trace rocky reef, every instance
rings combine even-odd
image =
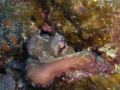
[[[120,0],[1,0],[0,3],[0,86],[0,90],[7,90],[8,88],[11,90],[65,90],[120,90],[120,53],[120,16]]]
[[[10,75],[8,75],[0,74],[0,88],[1,86],[0,90],[7,90],[7,89],[11,90],[15,90],[19,88],[19,89],[23,87],[23,86],[22,82],[17,80],[15,83],[15,79]]]
[[[57,6],[60,8],[56,9],[52,8],[49,17],[50,17],[50,21],[54,22],[54,20],[59,20],[61,25],[58,25],[58,31],[67,38],[67,40],[71,46],[72,45],[75,48],[82,48],[86,46],[86,47],[89,46],[97,47],[104,44],[106,42],[110,40],[110,31],[116,23],[115,15],[113,14],[115,10],[116,6],[112,3],[106,2],[102,0],[98,1],[99,0],[89,0],[91,1],[85,0],[60,0],[62,1],[55,0],[55,6]],[[117,3],[117,0],[116,2],[113,3]],[[59,12],[60,14],[56,13]],[[56,24],[59,22],[55,23]],[[75,44],[75,47],[74,46]]]

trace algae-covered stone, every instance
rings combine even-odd
[[[97,75],[93,76],[91,76],[91,78],[92,82],[96,85],[98,89],[96,90],[110,90],[108,89],[113,90],[119,90],[120,89],[120,85],[119,85],[108,78],[103,76]]]
[[[116,4],[117,1],[111,2],[113,3],[106,2],[102,0],[89,0],[91,1],[85,0],[55,0],[56,7],[57,6],[59,6],[62,11],[62,12],[65,17],[62,24],[58,30],[58,31],[66,37],[70,45],[71,45],[76,48],[79,48],[87,46],[94,46],[96,47],[101,45],[105,43],[105,42],[110,40],[110,32],[112,27],[116,24],[116,20],[114,14],[113,14],[117,5]]]
[[[119,84],[120,86],[120,73],[115,73],[109,76],[110,80],[114,82]]]

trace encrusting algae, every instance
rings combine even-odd
[[[73,0],[60,0],[62,1],[55,0],[55,3],[57,7],[58,5],[64,15],[67,19],[61,19],[61,27],[60,25],[58,31],[66,37],[68,42],[74,47],[79,48],[87,46],[94,46],[96,47],[101,45],[110,40],[110,31],[115,24],[116,24],[116,20],[114,14],[113,14],[116,8],[116,4],[114,4],[100,0],[101,1],[97,0],[96,1],[92,0]],[[58,14],[56,14],[54,14],[54,18],[57,15],[58,19],[59,18]],[[54,13],[54,9],[53,8],[53,13]],[[61,12],[58,8],[59,11],[57,12]],[[114,2],[115,3],[118,1]]]

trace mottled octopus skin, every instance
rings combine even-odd
[[[60,47],[64,47],[65,44],[66,46],[65,42],[58,41],[56,41],[60,39],[56,36],[52,38],[47,38],[36,35],[29,40],[28,41],[27,45],[28,53],[34,57],[29,57],[26,63],[26,77],[31,80],[33,85],[38,85],[45,86],[49,84],[55,77],[58,77],[72,70],[76,70],[81,71],[89,76],[91,75],[107,73],[108,75],[111,71],[112,67],[111,68],[111,63],[109,63],[106,61],[100,56],[98,56],[92,52],[85,49],[84,49],[80,52],[67,55],[66,56],[63,52],[62,54],[64,55],[56,57],[55,58],[56,54],[54,53],[53,53],[51,49],[55,49],[53,51],[57,50],[57,54],[60,48]],[[68,73],[68,78],[70,75],[76,78],[74,73]],[[66,48],[65,51],[66,53]],[[58,47],[59,45],[59,49]],[[61,36],[60,37],[61,39]]]
[[[60,35],[56,35],[55,37],[49,37],[48,35],[44,35],[38,36],[40,35],[34,35],[34,37],[33,35],[29,41],[28,39],[27,46],[27,50],[29,54],[40,59],[41,59],[42,62],[42,58],[45,59],[46,59],[46,61],[50,59],[51,57],[51,59],[55,57],[62,56],[60,55],[64,54],[64,47],[67,47],[67,42],[66,44],[65,39],[64,37]]]
[[[41,64],[39,60],[31,59],[27,61],[27,69],[26,67],[27,74],[26,76],[36,85],[40,85],[45,86],[49,84],[54,78],[54,77],[58,77],[62,75],[66,72],[67,72],[71,69],[78,70],[88,65],[88,66],[93,62],[95,62],[95,58],[93,53],[83,50],[82,52],[76,54],[68,55],[68,56],[63,58],[63,59],[53,62],[44,64]]]

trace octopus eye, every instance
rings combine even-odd
[[[60,49],[64,49],[66,46],[66,40],[63,36],[59,36],[58,40],[59,38],[59,44],[58,42],[59,48]]]
[[[65,42],[66,40],[63,36],[59,35],[58,38],[60,42],[63,41]]]

